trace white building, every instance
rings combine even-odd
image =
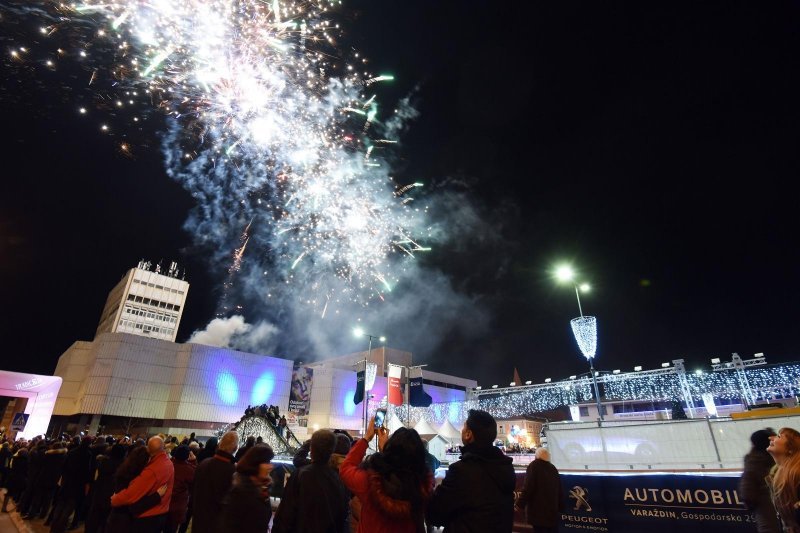
[[[277,405],[283,413],[287,411],[293,364],[290,360],[196,344],[183,344],[124,333],[102,333],[93,341],[77,341],[60,357],[55,373],[63,382],[53,413],[55,418],[52,431],[72,431],[87,428],[93,433],[103,426],[109,429],[127,427],[149,432],[161,431],[178,434],[212,435],[219,427],[239,420],[248,405]],[[353,404],[358,368],[350,363],[363,360],[366,352],[362,352],[313,363],[313,382],[311,386],[308,425],[309,430],[325,427],[358,431],[362,428],[363,404]],[[425,389],[436,404],[461,404],[474,381],[431,372],[425,374]],[[371,360],[387,364],[409,361],[412,354],[389,348],[373,349]],[[385,398],[387,387],[385,373],[379,372],[372,390],[371,414]],[[297,436],[302,438],[305,432],[301,428]],[[453,409],[454,416],[461,412]]]
[[[59,359],[55,374],[64,380],[53,413],[61,430],[83,429],[87,424],[91,433],[101,425],[128,423],[130,427],[141,427],[174,433],[194,433],[211,435],[217,427],[239,420],[248,405],[273,404],[283,408],[287,405],[293,361],[228,349],[194,344],[182,344],[123,333],[102,333],[93,341],[76,341]],[[122,417],[113,421],[103,420],[104,417]]]
[[[110,291],[95,336],[108,332],[119,332],[145,336],[158,339],[175,341],[189,287],[189,283],[178,278],[178,271],[176,263],[172,263],[166,275],[160,274],[160,267],[156,267],[155,271],[151,271],[149,262],[140,261],[138,266],[129,270],[115,287]]]

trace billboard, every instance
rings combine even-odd
[[[313,383],[313,369],[309,367],[299,366],[296,362],[293,368],[291,386],[290,390],[288,411],[299,416],[307,416],[310,402],[311,390]]]
[[[691,473],[621,474],[602,472],[582,474],[561,473],[561,481],[565,499],[559,531],[563,533],[580,531],[613,532],[646,531],[650,533],[673,533],[678,529],[683,533],[734,533],[755,531],[755,521],[742,502],[737,491],[739,475]],[[525,522],[524,511],[515,513],[514,531],[533,531]],[[525,472],[517,472],[517,498],[524,487]]]

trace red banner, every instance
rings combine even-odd
[[[398,406],[403,404],[403,394],[401,386],[402,367],[398,366],[390,365],[388,373],[388,401],[390,404]]]

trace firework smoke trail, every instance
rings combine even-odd
[[[420,184],[395,184],[390,176],[390,148],[418,113],[406,97],[388,118],[383,117],[373,92],[392,77],[366,72],[364,59],[354,52],[340,53],[328,3],[269,3],[253,0],[132,0],[74,5],[12,1],[10,12],[21,18],[36,17],[41,23],[39,38],[53,39],[38,61],[72,59],[88,72],[81,85],[91,91],[99,109],[132,105],[127,124],[101,125],[100,131],[110,135],[141,126],[145,108],[157,109],[168,116],[161,144],[168,174],[193,195],[195,206],[184,225],[195,241],[194,251],[208,260],[213,278],[219,279],[217,316],[193,342],[231,341],[236,347],[264,353],[305,354],[306,359],[355,349],[348,333],[356,320],[382,325],[380,331],[423,356],[438,346],[437,336],[428,332],[461,329],[467,337],[477,335],[486,317],[473,298],[455,289],[447,276],[412,259],[431,242],[457,241],[456,250],[478,236],[484,242],[490,239],[470,203],[456,194],[428,194],[424,203],[409,196]],[[33,54],[19,47],[10,61],[23,66]],[[79,107],[79,117],[89,117],[92,111]],[[385,301],[378,310],[369,306]]]
[[[217,260],[229,254],[234,233],[239,233],[246,219],[261,229],[248,240],[265,272],[264,287],[289,285],[320,313],[333,301],[350,300],[363,303],[390,290],[396,281],[394,252],[412,253],[425,249],[412,238],[425,223],[424,209],[408,209],[395,192],[383,161],[373,152],[376,144],[385,145],[390,139],[374,143],[367,135],[378,119],[378,106],[369,86],[393,77],[363,71],[365,61],[356,54],[342,58],[336,48],[337,30],[328,13],[333,3],[233,0],[143,1],[132,0],[107,3],[89,2],[64,12],[74,17],[103,15],[107,18],[108,39],[116,39],[124,53],[118,58],[144,82],[150,95],[173,117],[163,143],[169,174],[182,183],[198,199],[198,208],[186,225],[218,255]],[[231,274],[241,268],[245,245],[235,251]]]

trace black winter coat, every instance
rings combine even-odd
[[[511,458],[504,455],[502,451],[493,446],[481,446],[470,444],[463,447],[461,459],[450,466],[443,482],[437,487],[431,500],[428,505],[427,516],[429,525],[445,526],[445,533],[487,533],[491,532],[506,533],[511,532],[513,527],[514,497],[516,478]]]
[[[9,479],[7,484],[9,492],[13,495],[19,496],[20,492],[25,488],[29,465],[29,454],[25,453],[21,454],[18,452],[11,458]]]
[[[232,486],[224,500],[219,531],[223,533],[268,533],[271,516],[271,505],[268,494],[263,493],[261,487],[255,485],[249,476],[236,473]],[[197,518],[195,513],[193,520]]]
[[[526,521],[534,527],[551,528],[558,528],[560,521],[560,513],[564,508],[563,492],[558,471],[554,465],[543,459],[535,459],[527,467],[524,487],[518,503],[519,508],[526,508]]]
[[[62,481],[60,497],[66,499],[80,497],[80,493],[84,491],[91,478],[91,467],[93,458],[88,446],[83,444],[69,451],[64,462],[62,474]]]
[[[347,520],[350,497],[337,472],[327,464],[312,464],[296,470],[291,476],[281,499],[280,505],[276,513],[272,530],[273,533],[344,533],[348,527]]]
[[[66,458],[67,450],[64,448],[60,449],[48,450],[44,455],[41,469],[38,480],[38,485],[44,489],[52,489],[56,487],[61,476],[64,463]]]
[[[222,508],[222,502],[231,486],[235,469],[234,459],[232,455],[221,450],[217,450],[215,456],[205,460],[197,466],[192,497],[192,506],[193,510],[192,527],[193,533],[218,533],[219,529],[217,526]]]

